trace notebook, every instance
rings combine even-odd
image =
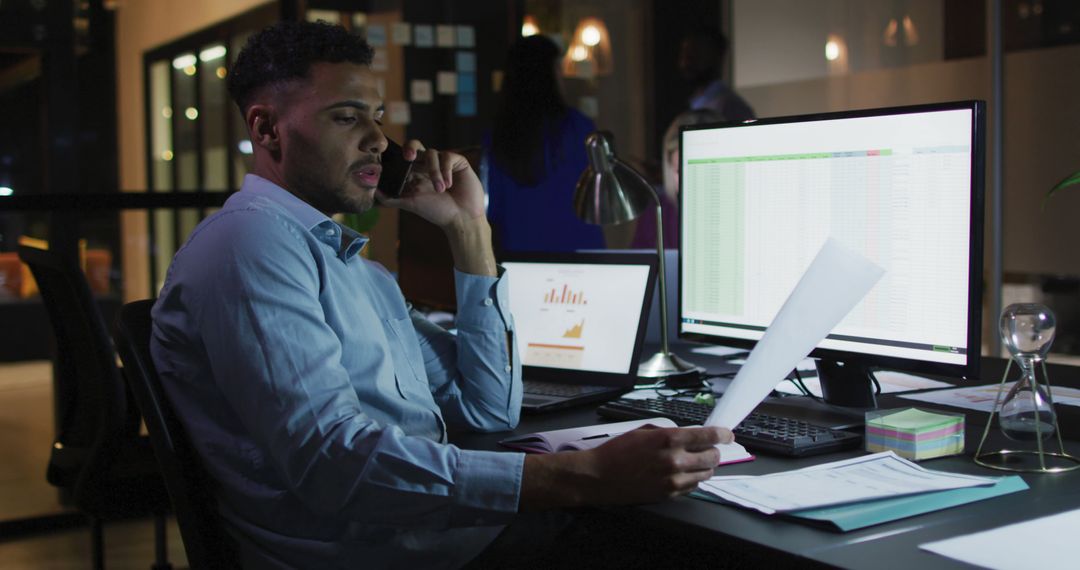
[[[501,262],[509,277],[509,300],[516,331],[514,337],[523,366],[524,391],[523,412],[540,412],[611,399],[633,389],[645,335],[648,311],[656,275],[656,255],[585,253],[515,254]]]

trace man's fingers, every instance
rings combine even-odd
[[[721,453],[714,445],[699,451],[686,451],[680,452],[684,455],[679,459],[678,464],[682,471],[692,472],[697,471],[706,470],[710,471],[718,465],[721,459]]]
[[[710,427],[686,428],[681,428],[673,435],[672,440],[673,446],[681,447],[691,451],[701,451],[722,443],[730,443],[734,439],[733,435],[728,428]]]
[[[442,158],[440,162],[442,169],[442,174],[445,186],[445,189],[449,190],[452,185],[453,177],[453,170],[455,166],[453,160],[453,156],[448,154],[447,156]]]
[[[696,489],[699,483],[706,481],[713,475],[713,470],[711,469],[689,472],[685,472],[675,475],[672,479],[673,485],[677,494],[686,494]]]
[[[411,162],[416,160],[420,153],[426,150],[422,143],[418,140],[413,139],[406,142],[402,147],[405,160]]]

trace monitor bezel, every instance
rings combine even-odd
[[[616,252],[605,253],[559,252],[506,252],[499,260],[500,265],[506,262],[573,264],[648,266],[648,273],[638,321],[638,325],[628,370],[624,372],[606,372],[555,368],[522,364],[523,373],[528,379],[550,381],[566,384],[586,384],[617,387],[632,387],[636,383],[637,373],[643,350],[651,303],[656,283],[659,262],[656,254]],[[518,355],[523,359],[525,355]]]
[[[685,194],[683,168],[683,147],[685,132],[710,129],[751,128],[755,126],[947,111],[967,110],[972,112],[971,146],[972,152],[971,169],[969,247],[967,364],[953,364],[928,361],[911,358],[876,355],[844,350],[816,348],[808,356],[871,367],[966,379],[978,379],[980,370],[981,356],[984,237],[985,151],[985,102],[978,99],[949,102],[852,110],[765,118],[742,121],[688,125],[680,128],[679,141],[680,156],[679,167],[679,210],[684,211]],[[758,341],[683,330],[683,307],[684,255],[679,251],[678,336],[683,340],[752,349]],[[680,251],[684,246],[684,217],[679,217]]]

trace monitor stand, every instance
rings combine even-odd
[[[827,403],[851,408],[872,409],[877,407],[875,393],[877,384],[872,377],[873,373],[871,367],[864,364],[839,361],[827,359],[818,359],[816,363],[823,399]]]
[[[876,408],[875,384],[871,379],[871,368],[861,364],[818,359],[816,362],[823,398],[817,399],[798,397],[768,398],[758,408],[761,412],[797,419],[832,428],[855,431],[863,429],[866,410]]]

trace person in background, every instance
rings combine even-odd
[[[722,122],[724,119],[721,113],[711,109],[687,110],[676,116],[667,129],[663,138],[661,156],[662,187],[659,193],[663,206],[663,215],[664,245],[666,249],[677,249],[679,245],[679,184],[678,171],[680,158],[679,145],[680,127],[708,123]],[[650,211],[638,217],[631,248],[656,248],[656,227],[655,214]]]
[[[710,427],[633,430],[590,450],[541,455],[462,449],[449,442],[450,429],[486,432],[514,429],[519,420],[522,388],[520,360],[512,339],[515,324],[507,308],[508,275],[495,262],[479,179],[462,155],[426,148],[416,139],[403,144],[406,159],[415,161],[401,198],[391,198],[376,190],[388,142],[380,127],[385,106],[371,68],[372,48],[344,28],[324,23],[282,22],[251,36],[229,71],[228,88],[242,114],[253,145],[254,169],[220,210],[203,220],[176,254],[154,308],[151,353],[167,395],[212,480],[218,508],[245,568],[458,568],[471,561],[493,568],[519,567],[538,552],[558,555],[569,508],[654,502],[689,492],[712,474],[721,457],[714,444],[732,440],[731,430]],[[367,211],[378,200],[386,207],[408,210],[444,230],[453,256],[458,307],[456,336],[433,324],[409,306],[388,270],[358,254],[368,239],[332,220],[335,213]],[[581,554],[571,549],[557,566],[565,566]],[[583,549],[608,549],[605,541],[591,541]]]
[[[703,27],[694,30],[685,35],[681,45],[677,63],[681,74],[691,84],[693,89],[689,103],[689,110],[710,109],[719,112],[723,121],[739,121],[755,118],[753,108],[720,79],[728,48],[728,40],[720,31],[709,27]]]
[[[519,39],[508,51],[500,99],[491,133],[483,141],[488,199],[487,215],[494,228],[497,247],[504,251],[567,251],[602,248],[605,244],[601,227],[582,222],[575,216],[572,203],[575,185],[588,163],[583,140],[596,128],[590,119],[565,103],[557,67],[561,55],[560,48],[550,39],[540,34]]]

